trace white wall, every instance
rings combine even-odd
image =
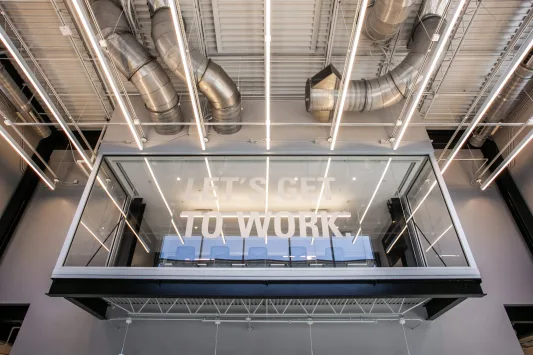
[[[497,190],[491,189],[483,193],[477,188],[469,185],[473,167],[468,163],[455,163],[447,174],[446,179],[474,255],[482,274],[484,291],[488,294],[485,298],[468,300],[434,322],[425,324],[412,331],[406,330],[412,354],[451,355],[463,354],[476,355],[520,355],[521,350],[502,304],[532,303],[533,295],[533,283],[531,277],[533,262]],[[119,354],[124,332],[124,323],[99,321],[63,299],[50,298],[45,295],[50,285],[50,275],[82,192],[82,185],[61,186],[53,193],[41,185],[25,214],[14,238],[0,264],[0,302],[27,302],[31,305],[12,353],[16,355],[68,355]],[[130,328],[124,354],[213,354],[215,326],[211,324],[168,322],[136,322]],[[314,352],[318,354],[332,353],[391,354],[407,354],[400,325],[396,323],[380,323],[376,325],[313,325]],[[218,354],[309,354],[309,331],[307,325],[256,325],[251,333],[244,326],[223,324],[220,328]],[[62,169],[63,176],[69,166],[64,163]]]

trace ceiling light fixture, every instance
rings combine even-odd
[[[384,169],[382,174],[374,191],[372,195],[360,220],[360,226],[356,235],[353,239],[352,244],[356,244],[355,243],[360,234],[362,230],[362,224],[371,205],[385,177],[391,163],[392,158],[389,158]]]
[[[271,118],[270,120],[271,107],[270,103],[271,99],[271,0],[265,0],[264,35],[264,50],[265,54],[264,58],[265,72],[265,102],[266,136],[266,149],[270,151],[271,139]]]
[[[190,217],[197,218],[202,218],[207,211],[203,210],[202,211],[198,211],[190,213],[190,212],[186,215],[180,212],[180,217],[185,218]],[[325,212],[324,215],[329,218],[329,217],[344,218],[349,218],[352,216],[350,212],[340,213],[333,213]],[[220,212],[222,218],[239,218],[237,212]],[[251,218],[251,213],[242,212],[242,218]],[[257,216],[261,218],[266,217],[266,214],[261,213]],[[316,216],[321,219],[322,214],[319,212]],[[287,214],[280,217],[283,218],[288,218]],[[300,212],[298,212],[291,212],[296,214]]]
[[[449,226],[435,241],[426,249],[426,253],[443,237],[453,226],[453,224]]]
[[[90,168],[92,168],[92,164],[85,151],[70,129],[57,108],[45,90],[31,70],[19,51],[7,34],[4,29],[0,25],[0,39],[4,45],[8,50],[13,58],[17,63],[37,93],[61,127],[74,147],[88,166]]]
[[[160,186],[153,170],[147,158],[145,156],[144,160],[148,169],[152,179],[166,207],[169,212],[171,219],[171,223],[182,244],[184,244],[184,241],[177,227],[173,218],[173,213],[166,199]]]
[[[106,246],[105,245],[91,229],[89,229],[87,225],[82,221],[80,221],[80,223],[91,235],[103,248],[107,250],[107,252],[110,252],[110,249]]]
[[[425,201],[437,184],[437,183],[436,179],[432,184],[427,192],[405,222],[405,226],[387,249],[386,252],[388,254],[408,227],[408,224],[422,205],[424,201]]]
[[[267,214],[269,205],[269,185],[270,165],[270,159],[271,158],[267,157],[266,162],[266,170],[265,189],[265,215]],[[268,244],[268,233],[265,233],[265,244]]]
[[[487,179],[481,186],[481,190],[485,190],[501,173],[516,157],[527,145],[533,138],[533,130],[530,130],[529,132],[519,143],[503,161],[498,167]]]
[[[114,198],[109,191],[103,180],[97,175],[97,180],[103,189],[124,218],[124,221],[128,227],[136,237],[143,247],[148,254],[150,250],[146,243],[136,231],[128,220],[128,216],[126,214],[115,199]]]
[[[459,151],[469,138],[471,134],[484,116],[494,101],[498,96],[509,80],[517,68],[526,56],[533,46],[533,31],[529,33],[529,34],[525,41],[525,42],[514,56],[505,74],[502,75],[470,123],[468,127],[463,133],[460,140],[455,146],[442,169],[442,174],[446,171],[458,153]]]
[[[368,3],[368,0],[359,0],[359,12],[356,19],[353,26],[349,54],[345,63],[344,71],[341,84],[341,97],[336,105],[334,115],[334,125],[332,135],[330,131],[331,138],[330,150],[334,150],[342,117],[352,72],[356,54],[359,40],[361,35],[362,28]]]
[[[72,0],[73,5],[86,35],[97,57],[101,67],[117,102],[132,134],[137,146],[139,150],[143,150],[143,146],[142,139],[134,124],[134,119],[132,118],[120,91],[101,47],[100,43],[105,43],[105,41],[99,42],[94,32],[87,16],[81,5],[81,0]]]
[[[196,84],[193,80],[194,76],[192,72],[189,54],[188,44],[185,40],[185,35],[181,11],[178,0],[169,0],[168,4],[171,10],[172,19],[175,31],[177,37],[179,50],[182,62],[184,66],[184,71],[186,78],[187,86],[191,100],[195,120],[198,132],[201,148],[202,150],[206,150],[206,144],[207,138],[204,132],[203,118],[199,102]]]
[[[210,183],[215,200],[217,211],[220,212],[220,206],[217,193],[216,188],[213,181],[213,177],[207,157],[204,158],[209,178],[210,178]],[[226,239],[222,229],[221,231],[221,235],[223,243],[224,244],[226,244]]]
[[[18,154],[31,168],[41,179],[48,187],[51,191],[55,189],[55,184],[39,167],[24,150],[18,143],[8,132],[5,128],[0,125],[0,134],[8,143]]]
[[[410,122],[419,104],[425,90],[440,60],[442,55],[446,49],[448,40],[449,40],[466,3],[466,0],[460,0],[457,5],[450,21],[447,25],[442,36],[440,36],[436,33],[431,35],[438,40],[436,49],[433,53],[433,56],[429,65],[422,76],[422,81],[418,84],[418,88],[413,98],[411,97],[405,118],[400,121],[403,121],[399,134],[395,139],[393,149],[397,150],[402,140]],[[400,118],[405,111],[406,106],[405,105],[400,116]],[[430,47],[429,52],[434,50]],[[440,21],[444,21],[444,17],[443,19]]]

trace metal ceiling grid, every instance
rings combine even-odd
[[[530,2],[511,0],[484,0],[467,33],[464,32],[466,25],[472,17],[478,2],[472,1],[449,48],[430,91],[435,89],[442,82],[439,94],[435,97],[430,94],[423,103],[421,107],[421,112],[426,119],[441,122],[458,121],[466,114],[484,82],[505,50],[508,43],[522,23],[532,6]],[[512,59],[508,57],[489,87],[489,92]],[[451,56],[462,36],[465,36],[463,44],[452,63]],[[532,29],[530,25],[517,45],[522,45],[524,39]],[[446,76],[443,75],[450,66]],[[481,101],[476,108],[480,107]]]
[[[90,76],[90,80],[72,46],[68,37],[62,35],[60,28],[61,23],[51,2],[45,1],[3,2],[4,9],[24,41],[29,46],[32,53],[64,103],[74,120],[93,121],[105,121],[106,113],[99,100],[90,81],[91,79],[100,90],[100,94],[105,100],[106,107],[111,113],[112,110],[99,79],[78,35],[64,4],[61,0],[56,0],[57,5],[73,34],[73,38],[78,48],[85,57]],[[4,20],[2,24],[13,41],[19,47],[22,54],[32,68],[32,62],[25,50],[21,48],[20,43]],[[34,70],[38,79],[45,88],[49,89],[39,72]],[[50,95],[55,102],[55,96]],[[62,108],[56,101],[57,107]],[[46,107],[42,101],[41,106]]]
[[[274,0],[272,6],[272,100],[303,100],[305,80],[324,67],[329,40],[332,46],[332,63],[342,72],[357,0],[340,1],[335,29],[330,37],[334,5],[339,0],[294,0],[290,1]],[[531,7],[530,2],[515,0],[483,0],[481,7],[468,32],[458,53],[452,63],[451,56],[478,2],[472,0],[466,14],[428,95],[420,110],[431,121],[458,121],[466,112],[512,36]],[[191,47],[205,49],[208,55],[225,69],[238,85],[245,99],[262,99],[264,95],[263,30],[264,0],[181,0],[180,4],[187,27],[188,36]],[[48,0],[3,1],[7,12],[36,57],[74,118],[85,120],[104,120],[104,111],[67,37],[61,35],[57,15]],[[363,37],[360,42],[352,79],[371,78],[385,71],[389,61],[392,68],[406,56],[408,40],[417,15],[414,11],[396,38],[392,39],[389,44],[379,47]],[[135,10],[143,41],[154,56],[155,52],[150,34],[150,15],[145,0],[134,0]],[[188,100],[186,87],[175,75],[171,74],[173,82],[179,92]],[[91,79],[101,87],[98,77],[90,63]],[[71,24],[77,47],[87,54]],[[123,78],[128,92],[137,95],[136,89]],[[70,22],[63,1],[57,0],[58,4]],[[430,93],[442,82],[441,89],[436,97]],[[447,76],[442,76],[450,65]]]

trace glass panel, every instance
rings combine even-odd
[[[127,196],[125,192],[110,169],[107,163],[103,162],[99,170],[96,181],[92,188],[88,199],[84,208],[82,216],[72,242],[65,262],[65,266],[106,266],[115,235],[121,228],[120,221],[122,216],[120,210],[125,205]]]
[[[90,259],[90,266],[187,267],[387,267],[466,266],[467,262],[429,160],[424,156],[342,156],[328,157],[306,156],[221,156],[199,157],[163,156],[110,156],[105,158],[96,183],[91,192],[81,220],[94,232],[95,237],[80,223],[65,265],[85,266]],[[127,200],[130,214],[126,224],[118,207],[124,206]],[[96,235],[110,251],[97,246]],[[101,186],[102,181],[107,188],[107,192]]]
[[[426,261],[427,266],[467,266],[468,264],[448,210],[443,196],[437,182],[435,174],[428,162],[424,168],[422,173],[406,196],[413,216],[411,223],[413,225],[412,230],[416,233],[421,244],[421,252]]]

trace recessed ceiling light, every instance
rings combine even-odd
[[[352,181],[356,181],[356,177],[352,177]]]
[[[194,226],[194,229],[198,229],[198,227],[196,226]]]
[[[179,177],[177,177],[177,181],[180,181],[182,179]]]
[[[297,181],[298,179],[298,177],[294,177],[294,180]]]

